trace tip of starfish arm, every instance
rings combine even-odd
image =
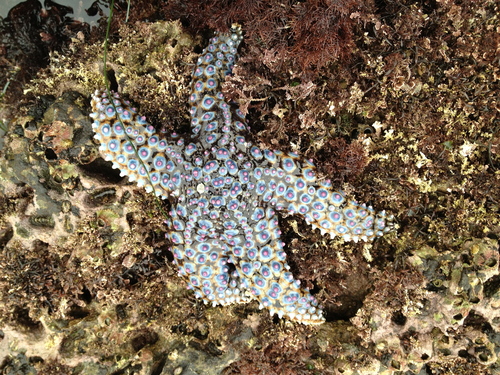
[[[311,314],[308,313],[304,314],[299,314],[291,313],[287,314],[287,316],[291,321],[307,325],[317,325],[322,324],[325,322],[325,318],[323,316],[321,311],[317,312],[319,313]]]

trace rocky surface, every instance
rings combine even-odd
[[[499,147],[498,124],[499,34],[498,3],[440,1],[425,7],[413,2],[385,2],[351,15],[354,21],[352,53],[349,60],[333,60],[305,76],[298,65],[273,62],[271,46],[248,40],[241,50],[242,59],[225,86],[226,93],[247,111],[256,145],[299,152],[314,159],[321,174],[331,177],[344,190],[395,215],[398,231],[367,245],[326,239],[295,216],[280,218],[292,272],[309,287],[324,307],[326,322],[318,327],[307,327],[271,317],[255,303],[213,308],[198,304],[176,273],[156,199],[122,178],[100,158],[91,134],[89,94],[102,85],[102,45],[88,36],[73,39],[65,54],[53,53],[49,67],[39,72],[14,102],[7,91],[1,103],[3,133],[0,166],[0,370],[6,374],[274,374],[493,374],[499,371],[500,332],[499,217]],[[206,42],[206,35],[189,33],[189,17],[181,22],[135,20],[127,24],[117,17],[108,58],[116,89],[141,101],[141,110],[159,131],[189,132],[189,114],[186,105],[192,64]]]

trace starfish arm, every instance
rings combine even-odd
[[[170,213],[172,221],[168,223],[170,231],[167,235],[173,245],[172,249],[176,263],[179,268],[179,275],[187,279],[189,289],[193,289],[196,297],[202,298],[205,303],[225,305],[233,303],[241,303],[258,300],[260,308],[269,308],[271,315],[277,314],[280,318],[284,316],[291,320],[305,324],[319,324],[325,321],[316,300],[307,289],[300,287],[300,281],[294,279],[286,262],[286,254],[283,249],[277,217],[273,209],[252,205],[243,211],[237,210],[219,211],[212,204],[204,201],[200,210],[200,200],[191,201],[190,208],[178,203]]]
[[[164,199],[171,195],[178,195],[183,181],[181,175],[190,167],[190,163],[185,162],[183,155],[185,147],[182,139],[176,140],[175,134],[171,135],[170,139],[158,135],[152,125],[147,122],[145,117],[138,115],[135,108],[130,107],[130,103],[121,99],[117,93],[112,93],[112,103],[109,99],[106,92],[98,90],[94,93],[91,101],[93,112],[89,115],[94,121],[92,125],[95,134],[94,138],[100,142],[99,150],[104,159],[113,162],[112,167],[121,171],[120,176],[128,176],[130,181],[136,181],[137,185],[145,188],[148,193],[153,191]]]
[[[191,93],[189,97],[192,133],[194,138],[207,149],[211,148],[214,142],[222,136],[233,138],[237,134],[245,133],[247,126],[243,123],[244,117],[238,109],[233,109],[225,100],[222,90],[222,84],[226,76],[231,73],[237,54],[237,48],[243,38],[241,28],[237,25],[233,25],[230,33],[217,35],[210,39],[209,45],[204,49],[193,72]],[[233,120],[233,114],[241,121]]]
[[[352,240],[356,242],[360,240],[369,241],[388,232],[392,229],[392,217],[387,217],[384,211],[377,213],[370,207],[347,199],[342,191],[333,189],[330,180],[318,180],[316,176],[316,168],[311,161],[303,160],[295,153],[285,154],[279,151],[261,150],[253,145],[250,150],[251,155],[259,162],[259,167],[253,170],[253,178],[250,182],[250,186],[255,186],[255,192],[262,200],[278,210],[284,210],[291,214],[303,215],[307,223],[320,230],[322,234],[328,234],[333,238],[340,235],[347,241]]]
[[[242,241],[241,236],[236,236],[231,220],[222,221],[219,210],[203,198],[199,199],[194,198],[189,200],[186,205],[181,203],[174,205],[172,211],[168,213],[172,220],[167,221],[168,228],[167,237],[172,244],[171,250],[174,255],[174,262],[178,267],[179,275],[185,277],[188,283],[188,289],[194,290],[196,298],[202,298],[204,302],[214,305],[224,305],[247,302],[251,299],[245,292],[246,288],[241,286],[246,285],[240,277],[238,273],[231,264],[231,251],[229,247]],[[227,236],[231,236],[231,240],[227,242]]]
[[[238,272],[230,269],[230,260],[225,251],[227,246],[215,239],[211,239],[201,242],[197,241],[193,241],[188,245],[177,244],[172,246],[171,250],[175,258],[174,262],[178,267],[178,274],[186,279],[188,283],[188,289],[193,290],[196,298],[201,298],[206,304],[210,303],[214,306],[248,302],[252,299],[245,293],[245,289],[242,285],[243,280],[239,277]],[[171,239],[176,236],[171,232],[167,237]]]
[[[284,244],[281,240],[281,234],[277,216],[273,208],[261,206],[251,206],[241,223],[241,228],[246,240],[237,246],[230,246],[230,254],[229,261],[234,264],[237,273],[242,281],[241,285],[252,298],[259,301],[259,307],[269,309],[271,315],[277,314],[281,319],[284,315],[290,320],[306,324],[319,324],[324,322],[323,314],[315,297],[311,295],[307,288],[301,288],[300,282],[294,278],[286,261],[286,254],[283,249]]]

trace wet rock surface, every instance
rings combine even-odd
[[[254,304],[214,307],[199,305],[176,274],[164,235],[163,217],[153,197],[118,176],[109,164],[100,159],[91,135],[88,97],[102,82],[101,45],[74,39],[67,55],[54,54],[48,68],[28,85],[13,116],[5,118],[0,159],[0,328],[1,373],[127,374],[265,374],[495,374],[498,370],[500,303],[498,202],[500,198],[498,135],[498,3],[464,4],[448,1],[425,7],[404,2],[382,3],[353,17],[362,19],[354,30],[354,61],[331,63],[318,70],[318,76],[302,77],[299,72],[274,65],[269,50],[248,40],[234,75],[227,80],[228,94],[237,93],[248,108],[252,135],[260,146],[300,152],[315,158],[322,174],[338,176],[342,188],[364,201],[376,202],[396,216],[399,227],[396,234],[367,245],[328,240],[293,216],[281,222],[293,274],[311,288],[327,313],[327,322],[317,328],[306,327],[274,318]],[[115,25],[109,62],[121,91],[138,99],[141,109],[158,129],[181,132],[188,130],[186,105],[191,65],[203,44],[201,35],[188,35],[188,14],[182,22],[139,22]],[[168,212],[168,201],[161,207]]]

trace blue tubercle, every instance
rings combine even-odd
[[[113,162],[113,168],[120,168],[121,174],[164,199],[169,198],[174,202],[167,223],[169,230],[167,234],[180,275],[184,276],[197,297],[214,305],[249,302],[256,299],[273,314],[306,324],[318,324],[324,321],[323,314],[316,299],[290,273],[281,239],[276,210],[282,210],[303,215],[309,224],[332,237],[341,236],[346,240],[369,241],[390,231],[392,218],[382,212],[376,213],[372,208],[347,200],[343,193],[333,189],[329,180],[317,180],[314,165],[293,153],[285,154],[279,151],[262,150],[246,140],[247,126],[241,113],[227,104],[220,89],[225,76],[231,72],[242,37],[241,29],[236,25],[228,34],[221,34],[213,38],[198,60],[193,73],[192,92],[189,98],[192,130],[192,137],[185,142],[174,134],[166,138],[157,134],[151,125],[114,92],[110,99],[104,91],[96,91],[92,99],[95,138],[102,144],[99,149],[104,159]],[[228,264],[234,264],[232,272]]]

